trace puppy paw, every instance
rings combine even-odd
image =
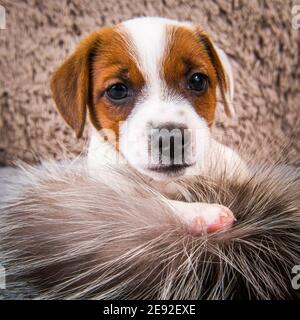
[[[198,235],[202,234],[215,232],[222,229],[226,229],[230,228],[235,220],[234,216],[231,210],[224,206],[216,204],[199,204],[199,208],[194,208],[197,210],[193,214],[197,215],[191,222],[189,226],[190,232],[194,235]]]
[[[207,233],[209,233],[217,231],[221,229],[229,229],[233,224],[235,220],[235,218],[231,210],[228,208],[224,206],[220,205],[212,205],[217,207],[215,209],[216,211],[215,218],[212,222],[211,219],[207,225],[207,230],[206,228]]]
[[[207,233],[207,226],[204,219],[201,217],[196,217],[192,222],[188,224],[188,228],[189,232],[193,235],[201,235]]]
[[[178,210],[177,214],[181,219],[187,226],[190,233],[194,235],[200,235],[215,232],[222,229],[228,229],[234,224],[235,218],[231,210],[224,206],[218,204],[196,203],[191,203],[177,202],[177,200],[175,204]]]

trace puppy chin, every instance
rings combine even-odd
[[[168,182],[172,181],[177,178],[184,175],[184,172],[178,173],[162,173],[149,170],[145,169],[141,170],[140,171],[140,172],[153,180],[161,182]]]
[[[148,177],[156,181],[163,182],[170,182],[175,180],[176,179],[186,175],[187,170],[189,167],[188,168],[184,167],[180,168],[180,167],[172,169],[173,170],[165,170],[164,168],[158,167],[154,167],[156,168],[136,168],[139,172]]]

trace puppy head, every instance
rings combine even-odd
[[[214,46],[208,35],[198,26],[160,18],[137,18],[112,27],[102,29],[88,36],[54,74],[51,81],[51,87],[57,107],[67,123],[74,129],[79,138],[82,133],[86,117],[87,108],[93,125],[97,130],[104,130],[109,143],[113,144],[116,150],[121,153],[132,166],[141,172],[156,179],[165,179],[186,174],[198,162],[204,159],[209,142],[209,128],[213,124],[218,92],[220,93],[227,115],[231,116],[235,113],[232,106],[233,80],[230,64],[224,52]]]

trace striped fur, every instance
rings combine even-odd
[[[144,181],[142,177],[130,169],[100,168],[101,180],[88,175],[83,164],[79,161],[62,164],[49,163],[37,168],[24,167],[24,171],[18,181],[14,181],[0,208],[0,260],[7,270],[8,290],[18,287],[23,283],[34,289],[31,297],[41,299],[73,298],[104,299],[172,299],[277,299],[300,298],[300,292],[291,288],[292,267],[300,263],[300,171],[294,167],[284,166],[252,166],[251,173],[238,182],[226,179],[226,174],[216,177],[215,182],[197,176],[187,182],[183,180],[178,182],[181,200],[220,203],[227,206],[235,213],[237,221],[230,230],[194,237],[186,233],[185,228],[169,210],[162,195]],[[231,174],[238,178],[239,168]]]

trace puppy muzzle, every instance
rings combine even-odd
[[[185,126],[186,125],[173,123],[166,123],[166,124],[151,128],[148,137],[148,153],[150,161],[149,162],[149,169],[152,170],[162,172],[167,171],[180,170],[192,165],[192,131]]]

